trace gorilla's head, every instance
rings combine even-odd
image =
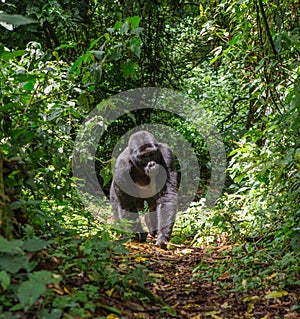
[[[140,131],[133,134],[130,138],[128,143],[130,155],[130,160],[135,167],[136,167],[138,171],[142,172],[150,177],[154,176],[158,173],[159,169],[159,163],[160,165],[162,155],[160,150],[159,145],[152,134],[146,131]]]

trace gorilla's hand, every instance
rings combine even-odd
[[[157,172],[158,174],[159,169],[159,165],[154,161],[151,161],[146,165],[145,170],[146,175],[147,175],[151,178],[155,176],[156,176]]]

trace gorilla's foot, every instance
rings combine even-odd
[[[147,232],[142,232],[144,233],[136,233],[134,237],[134,240],[141,242],[146,242],[146,241],[148,234]]]
[[[161,248],[166,250],[167,248],[167,242],[168,242],[165,238],[161,236],[161,237],[159,236],[156,242],[156,245],[160,247]]]

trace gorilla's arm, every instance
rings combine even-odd
[[[116,162],[114,174],[114,178],[111,186],[110,193],[110,199],[112,206],[115,220],[125,219],[131,221],[132,221],[132,231],[136,233],[141,233],[143,240],[146,240],[147,233],[146,235],[138,218],[138,210],[143,204],[141,199],[133,197],[126,193],[126,188],[122,189],[119,185],[126,185],[128,182],[128,172],[130,172],[132,165],[129,160],[130,159],[128,146],[119,156]]]

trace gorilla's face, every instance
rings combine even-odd
[[[145,135],[144,132],[139,132],[132,135],[129,141],[130,159],[133,164],[139,171],[143,171],[143,173],[150,177],[154,176],[158,173],[159,169],[159,165],[158,165],[161,161],[161,153],[158,145],[153,135],[148,132]]]
[[[153,176],[157,174],[160,166],[156,165],[160,163],[161,155],[159,149],[155,147],[157,146],[153,146],[145,148],[144,150],[141,150],[136,153],[138,153],[134,160],[135,165],[143,169],[145,174],[149,176]]]

